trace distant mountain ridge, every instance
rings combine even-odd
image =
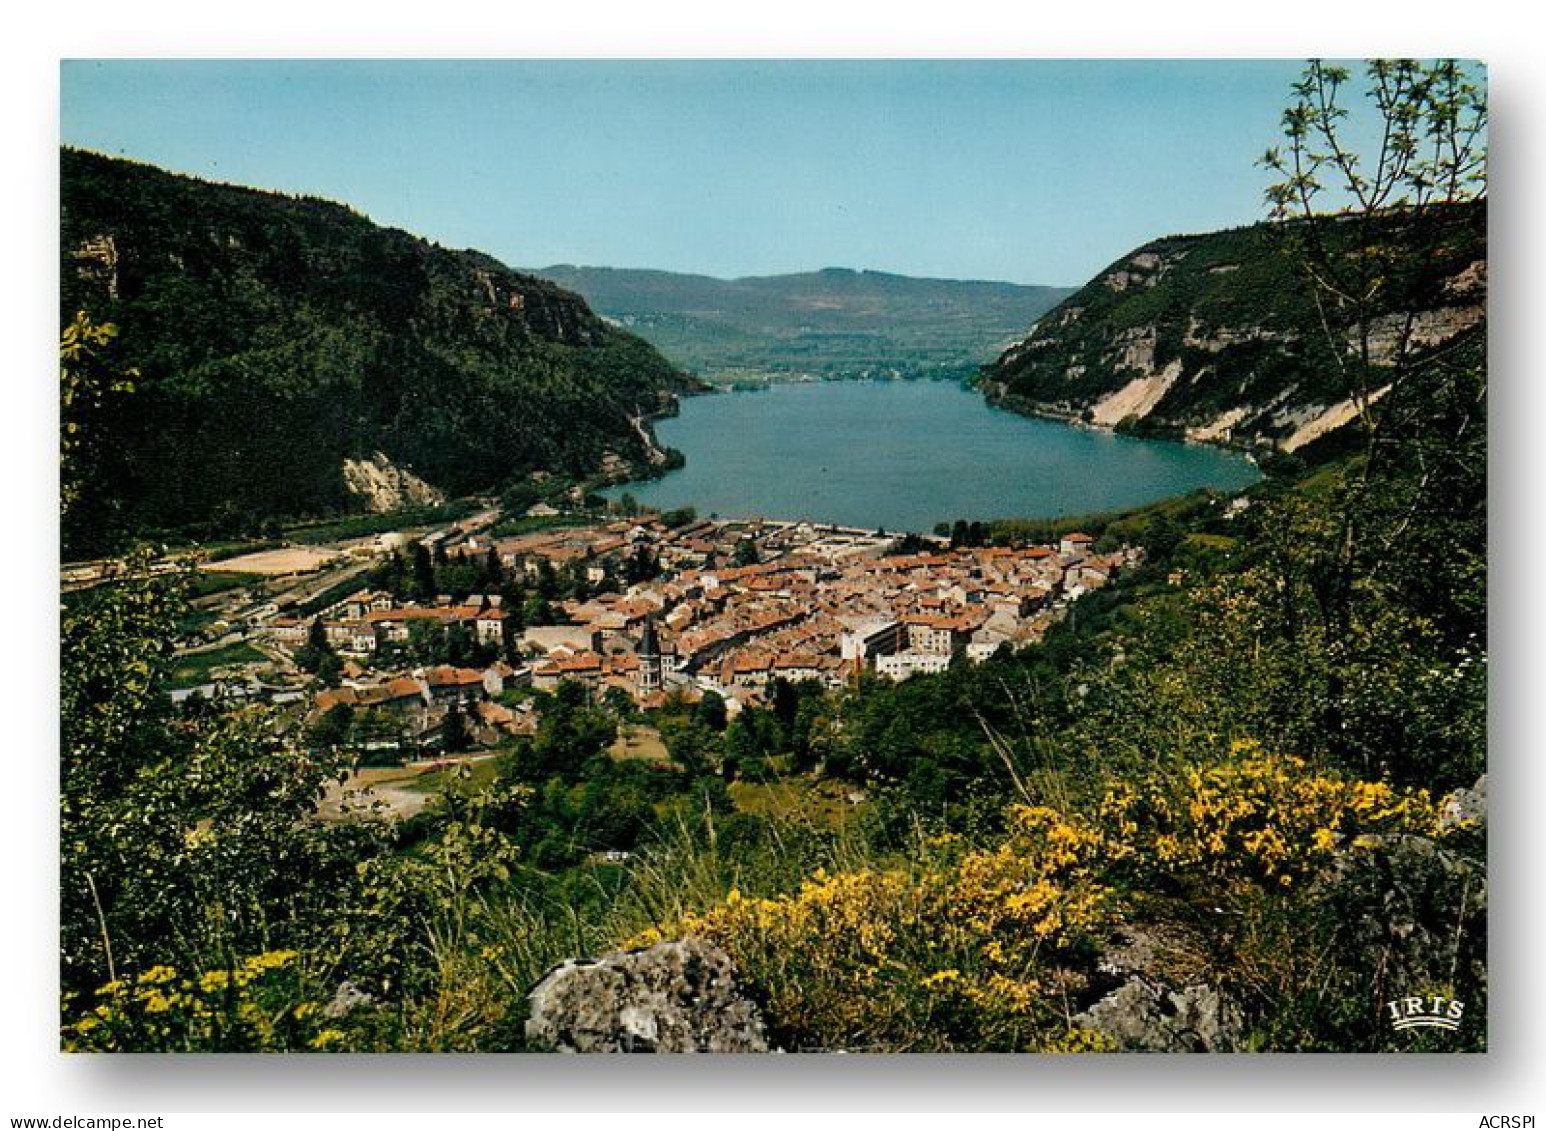
[[[984,281],[919,278],[876,271],[830,268],[806,273],[726,279],[654,270],[560,265],[534,269],[533,273],[584,295],[594,309],[649,340],[672,361],[711,381],[898,376],[966,377],[1027,331],[1034,321],[1072,291],[1068,288]]]
[[[85,151],[61,151],[61,325],[81,310],[120,327],[116,356],[141,372],[138,387],[95,440],[107,458],[64,539],[70,549],[100,549],[110,530],[233,532],[270,519],[307,517],[372,505],[352,491],[344,468],[369,462],[391,478],[399,468],[430,490],[455,495],[492,490],[536,472],[623,477],[664,461],[644,422],[695,384],[643,341],[599,319],[579,296],[477,252],[448,250],[401,231],[382,228],[344,205],[209,182]]]
[[[1031,333],[983,370],[977,384],[994,402],[1025,412],[1201,441],[1267,443],[1293,452],[1314,442],[1353,417],[1326,330],[1352,338],[1345,313],[1328,307],[1324,327],[1307,282],[1298,276],[1282,242],[1283,231],[1261,224],[1207,234],[1164,237],[1127,253],[1041,319]],[[1403,333],[1415,349],[1430,349],[1485,330],[1487,279],[1486,210],[1483,202],[1452,207],[1428,218],[1419,229],[1399,212],[1374,219],[1376,241],[1403,253],[1374,300],[1370,345],[1375,369],[1387,363]],[[1325,235],[1332,254],[1354,255],[1346,220],[1329,223]]]

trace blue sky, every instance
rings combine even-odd
[[[1266,177],[1252,162],[1277,137],[1278,119],[1299,61],[516,61],[79,61],[62,64],[61,140],[197,175],[345,201],[381,222],[457,247],[477,247],[517,267],[565,263],[662,269],[731,276],[843,266],[943,277],[1077,285],[1139,243],[1164,234],[1214,229],[1259,220]]]

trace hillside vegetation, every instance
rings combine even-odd
[[[1454,296],[1485,271],[1478,233],[1486,183],[1471,143],[1484,134],[1486,97],[1455,64],[1369,63],[1400,147],[1353,184],[1371,202],[1360,219],[1308,218],[1333,232],[1352,222],[1367,272],[1337,270],[1354,245],[1285,248],[1238,232],[1199,238],[1131,267],[1172,281],[1096,281],[1091,297],[1164,303],[1158,334],[1219,318],[1232,293],[1205,278],[1258,279],[1245,316],[1314,352],[1310,329],[1287,319],[1339,288],[1358,365],[1340,357],[1343,327],[1328,318],[1325,352],[1341,383],[1311,368],[1272,370],[1285,387],[1358,402],[1343,444],[1263,460],[1264,480],[1232,499],[1205,493],[1078,522],[1099,544],[1141,544],[1141,560],[1069,606],[1039,641],[896,683],[863,671],[841,687],[776,679],[733,711],[717,693],[643,700],[569,681],[530,694],[536,732],[509,737],[488,762],[445,770],[425,811],[400,823],[316,820],[327,785],[355,763],[345,737],[276,708],[168,703],[188,579],[132,571],[67,603],[61,619],[61,1044],[77,1051],[529,1051],[527,992],[557,961],[691,936],[724,948],[778,1048],[835,1051],[1166,1051],[1479,1052],[1488,1050],[1487,657],[1487,361],[1485,313],[1441,343],[1417,341],[1415,312],[1390,341],[1384,295]],[[79,322],[63,337],[65,518],[98,456],[100,405],[139,395],[111,359],[109,330]],[[1336,138],[1338,69],[1312,62],[1290,108],[1288,170],[1325,166],[1305,121]],[[1236,270],[1195,276],[1190,308],[1175,283],[1212,239],[1234,244]],[[1391,186],[1409,185],[1418,227],[1384,227]],[[1065,528],[1022,521],[964,533],[1012,542]],[[649,730],[668,757],[615,757],[618,736]],[[1288,172],[1281,199],[1315,202],[1301,175]],[[422,593],[448,592],[438,568],[425,550]],[[1438,136],[1436,170],[1402,132]],[[1408,1004],[1454,1025],[1407,1027]]]
[[[583,294],[595,309],[648,339],[672,361],[713,382],[728,383],[799,378],[908,377],[965,377],[1021,336],[1036,319],[1069,293],[1068,288],[917,278],[879,272],[831,268],[815,272],[728,280],[659,271],[563,266],[540,268],[535,273]]]
[[[1101,1051],[1125,1048],[1369,1051],[1486,1049],[1486,830],[1447,798],[1486,768],[1485,358],[1473,346],[1400,388],[1378,406],[1393,444],[1378,458],[1343,456],[1304,476],[1283,460],[1240,509],[1205,494],[1081,524],[1097,536],[1143,542],[1146,563],[1081,601],[1041,644],[894,684],[869,676],[842,690],[779,682],[732,720],[716,696],[647,710],[572,682],[538,694],[538,733],[509,741],[495,761],[446,773],[425,812],[401,824],[315,821],[317,800],[353,757],[268,709],[171,711],[163,691],[178,675],[170,644],[182,603],[178,578],[136,577],[92,591],[63,616],[62,1043],[73,1050],[524,1051],[525,992],[558,961],[691,934],[727,949],[780,1047],[901,1051]],[[1138,1036],[1118,1039],[1104,1017],[1152,991],[1201,1011],[1207,1029],[1156,1047],[1165,1019],[1137,1008]],[[1392,1030],[1384,1002],[1408,991],[1463,1001],[1468,1025],[1456,1034]],[[617,736],[647,724],[670,759],[615,758]]]
[[[363,507],[344,479],[345,460],[372,461],[377,454],[446,495],[492,490],[539,469],[576,475],[647,468],[661,459],[632,420],[665,410],[690,381],[639,339],[606,324],[577,296],[547,281],[512,271],[479,252],[447,250],[401,231],[382,228],[343,205],[205,182],[138,164],[69,149],[61,152],[61,324],[69,324],[78,310],[119,327],[115,363],[138,371],[133,390],[100,413],[101,453],[65,530],[66,553],[101,552],[119,535],[157,530],[242,532],[267,519],[307,517]]]
[[[978,384],[993,400],[1022,411],[1087,420],[1098,424],[1205,440],[1269,441],[1293,451],[1311,442],[1346,412],[1332,412],[1348,398],[1312,289],[1297,274],[1286,245],[1293,232],[1264,224],[1202,235],[1171,236],[1146,244],[1119,260],[1044,317],[1032,333],[983,371]],[[1486,288],[1485,202],[1452,206],[1419,225],[1397,210],[1378,220],[1378,241],[1399,252],[1369,308],[1371,361],[1376,367],[1406,348],[1434,347],[1478,328],[1484,316]],[[1367,232],[1349,220],[1324,226],[1332,258],[1370,254]],[[1331,308],[1327,322],[1353,345],[1354,331],[1346,316]]]

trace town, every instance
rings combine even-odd
[[[971,663],[1039,640],[1071,603],[1139,560],[1141,549],[1099,546],[1093,536],[1073,531],[1044,546],[951,545],[952,539],[769,520],[730,520],[648,514],[497,536],[496,509],[420,534],[392,532],[334,547],[270,550],[206,565],[212,571],[274,570],[278,596],[251,602],[252,592],[226,596],[216,631],[246,647],[256,663],[214,669],[205,681],[172,690],[173,699],[255,700],[305,705],[313,721],[332,711],[376,721],[365,749],[431,752],[497,744],[507,736],[534,733],[538,713],[527,690],[551,691],[567,680],[649,709],[676,695],[690,702],[716,694],[731,715],[765,702],[774,681],[813,681],[838,690],[867,670],[894,681],[943,670],[960,656]],[[462,592],[428,592],[450,566],[461,566]],[[383,576],[405,579],[399,586],[372,587]],[[321,691],[305,673],[324,675]],[[529,595],[512,606],[511,590]]]

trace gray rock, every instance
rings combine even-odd
[[[1441,829],[1464,828],[1485,829],[1487,820],[1487,777],[1484,773],[1471,788],[1455,790],[1443,800],[1439,822]]]
[[[1374,839],[1361,850],[1347,853],[1334,870],[1325,890],[1330,912],[1343,926],[1345,944],[1350,952],[1362,955],[1369,966],[1362,976],[1391,996],[1426,986],[1451,986],[1457,995],[1475,1003],[1485,995],[1488,981],[1486,955],[1488,888],[1485,860],[1456,847],[1423,836],[1395,836]]]
[[[321,1010],[322,1016],[331,1019],[338,1019],[346,1016],[358,1009],[369,1007],[375,1003],[374,997],[356,986],[351,981],[344,981],[338,987],[333,997]]]
[[[525,1026],[528,1040],[564,1052],[706,1052],[743,1053],[770,1051],[764,1025],[758,1007],[737,990],[732,960],[723,951],[692,938],[658,944],[647,949],[607,955],[595,960],[570,960],[547,974],[529,994],[530,1016]]]
[[[1176,991],[1135,976],[1073,1019],[1077,1026],[1109,1034],[1124,1051],[1161,1052],[1236,1052],[1243,1038],[1243,1021],[1240,1008],[1214,988],[1200,983]]]

